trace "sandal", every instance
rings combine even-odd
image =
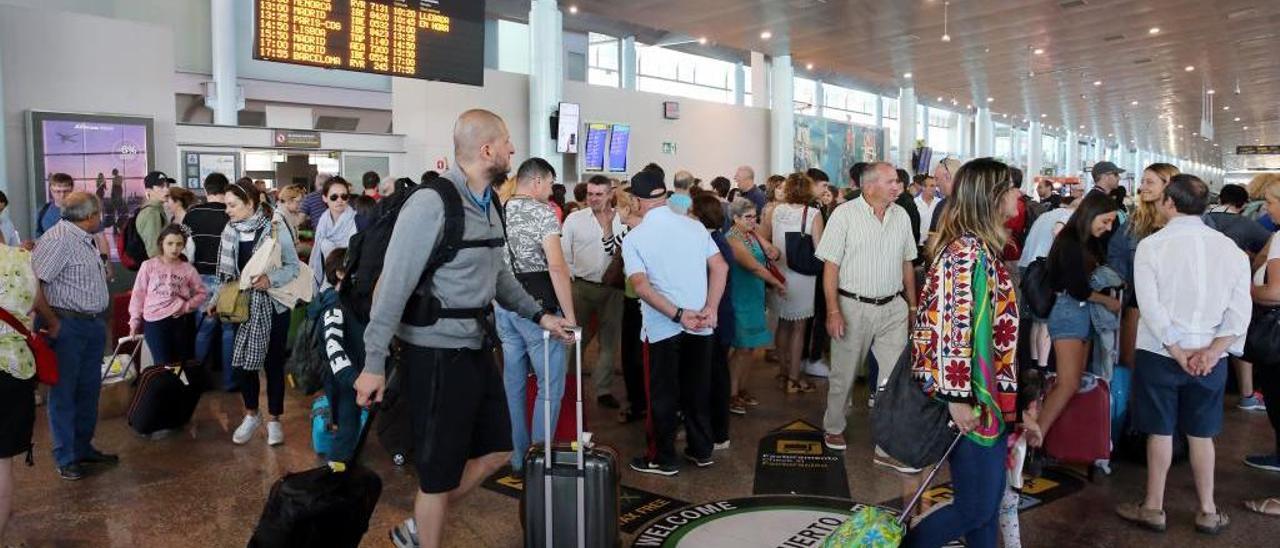
[[[1256,513],[1271,516],[1280,516],[1280,497],[1271,497],[1262,499],[1248,500],[1244,502],[1246,508]]]
[[[815,391],[816,388],[813,383],[805,379],[798,380],[788,379],[787,381],[786,394],[794,394],[809,393]]]

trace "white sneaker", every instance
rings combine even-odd
[[[805,362],[803,369],[804,373],[810,376],[824,378],[829,377],[830,372],[830,368],[827,363],[821,360],[811,360]]]
[[[246,415],[243,420],[240,426],[234,431],[232,440],[234,444],[243,445],[247,443],[252,437],[256,430],[261,425],[262,419],[256,415]]]
[[[268,442],[269,446],[277,446],[284,443],[284,435],[282,426],[280,422],[275,420],[267,422]]]

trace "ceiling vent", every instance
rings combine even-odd
[[[316,118],[315,129],[320,130],[343,131],[355,131],[359,123],[359,118],[321,115]]]
[[[1137,65],[1146,64],[1152,62],[1152,58],[1140,58],[1142,59],[1137,59],[1133,61],[1133,64]]]
[[[1059,3],[1060,7],[1065,10],[1068,9],[1080,8],[1086,6],[1089,2],[1086,0],[1060,0]]]
[[[1121,34],[1113,35],[1104,37],[1104,42],[1114,42],[1121,41],[1125,39],[1125,35]]]

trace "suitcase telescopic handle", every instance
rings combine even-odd
[[[957,433],[942,457],[932,468],[922,482],[910,501],[904,508],[897,521],[900,526],[904,526],[909,520],[909,516],[924,494],[942,466],[947,460],[964,435],[963,433]]]
[[[585,467],[585,444],[583,428],[582,367],[582,347],[583,331],[579,325],[570,329],[573,334],[575,351],[576,429],[576,447],[577,459],[576,500],[577,514],[576,518],[577,542],[579,548],[585,548],[585,481],[583,471]],[[553,547],[552,516],[552,484],[550,468],[554,466],[551,447],[554,434],[551,428],[551,397],[548,390],[541,390],[539,396],[543,400],[544,410],[544,453],[545,457],[544,492],[545,521],[544,528],[546,547]],[[544,385],[550,386],[550,346],[553,342],[549,331],[543,329]]]
[[[140,361],[140,351],[143,344],[143,335],[139,334],[119,338],[112,353],[112,360],[119,355],[122,347],[126,344],[136,342],[133,350],[130,354],[130,362],[128,366],[136,369],[139,375],[141,372]],[[100,379],[104,382],[110,375],[111,368],[109,364]],[[121,371],[121,378],[127,378],[127,369]]]

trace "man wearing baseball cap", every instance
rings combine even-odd
[[[134,223],[139,235],[146,247],[148,258],[156,257],[160,252],[158,241],[159,235],[168,222],[163,206],[163,202],[168,192],[168,177],[161,171],[151,171],[144,177],[144,185],[146,202],[138,211],[135,216]]]
[[[1120,182],[1120,177],[1125,171],[1109,161],[1101,161],[1094,165],[1091,172],[1094,180],[1094,185],[1090,192],[1098,192],[1109,196],[1111,192],[1119,186]]]
[[[675,441],[681,413],[688,439],[683,458],[699,467],[711,466],[713,445],[710,424],[710,411],[712,331],[717,322],[717,310],[725,288],[728,266],[708,232],[702,224],[667,207],[667,192],[663,177],[655,170],[644,170],[633,177],[629,191],[636,199],[643,220],[623,240],[624,271],[641,301],[642,339],[647,346],[646,385],[649,396],[650,420],[646,422],[647,451],[629,465],[637,472],[666,476],[678,475],[680,459],[676,452]]]

